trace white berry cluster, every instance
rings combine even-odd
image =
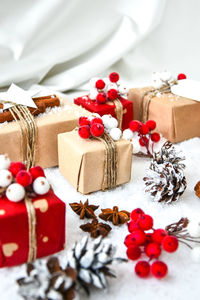
[[[136,154],[140,152],[144,152],[145,151],[145,147],[142,147],[139,142],[139,136],[137,132],[133,132],[132,130],[128,128],[129,129],[125,129],[123,132],[122,138],[123,138],[131,142],[133,146],[133,154]]]
[[[18,175],[13,173],[13,168],[11,164],[11,162],[7,154],[3,154],[5,155],[0,155],[0,196],[5,194],[8,200],[9,200],[13,202],[18,202],[24,199],[26,192],[26,188],[28,186],[22,183],[20,185],[20,178],[16,177]],[[30,172],[26,171],[22,171],[25,172],[30,178],[30,183],[32,186],[33,191],[38,195],[42,195],[46,194],[49,190],[50,186],[47,180],[44,176],[39,176],[33,180]],[[20,164],[24,166],[25,169],[24,163],[17,162],[12,164]],[[32,170],[34,173],[34,168],[38,168],[33,166]]]
[[[114,141],[118,141],[121,137],[122,136],[122,132],[120,128],[118,128],[118,120],[110,115],[106,115],[102,116],[102,118],[105,130],[106,130]]]
[[[169,71],[166,71],[162,72],[155,72],[152,74],[153,86],[155,89],[159,89],[166,86],[167,87],[171,86],[173,83],[175,79],[174,79],[172,75]]]

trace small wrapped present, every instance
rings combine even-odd
[[[155,82],[157,84],[153,87],[141,88],[136,88],[130,89],[128,95],[128,99],[134,103],[134,119],[139,120],[145,122],[149,119],[155,120],[157,124],[157,130],[168,140],[172,142],[180,142],[191,138],[200,136],[200,102],[173,94],[171,90],[173,86],[177,84],[177,80],[165,80],[161,81],[160,79]]]
[[[37,258],[49,255],[64,249],[65,241],[65,205],[54,193],[50,188],[50,185],[45,177],[43,169],[39,166],[31,168],[28,172],[23,163],[17,162],[11,164],[7,156],[0,155],[0,267],[12,266],[27,262],[32,262]]]
[[[0,93],[0,109],[1,107],[0,116],[0,154],[7,153],[13,161],[23,161],[25,162],[32,157],[31,165],[37,164],[42,166],[43,168],[55,166],[58,164],[57,142],[57,134],[73,130],[78,124],[78,120],[81,115],[86,114],[84,115],[90,114],[89,112],[76,105],[72,104],[67,100],[55,95],[33,98],[33,104],[26,101],[27,105],[17,105],[18,96],[17,98],[18,89],[15,88],[12,97],[13,101],[15,105],[2,110],[3,104],[5,104],[6,93]],[[20,93],[27,93],[21,89],[20,89]],[[32,117],[37,114],[41,114],[37,117]],[[10,122],[15,119],[17,121]],[[33,105],[30,108],[29,105]]]
[[[81,106],[91,112],[96,113],[102,116],[106,114],[109,114],[118,119],[118,127],[123,130],[128,129],[129,123],[133,118],[133,103],[126,98],[126,89],[122,87],[120,83],[118,83],[119,77],[117,73],[114,72],[110,74],[109,79],[107,78],[97,80],[94,78],[91,79],[90,84],[91,87],[88,95],[80,97],[74,99],[74,103]]]
[[[75,130],[71,132],[60,134],[58,136],[59,169],[63,175],[74,187],[78,191],[85,194],[100,190],[105,190],[129,182],[131,177],[132,147],[131,143],[121,138],[120,132],[121,132],[119,128],[115,128],[111,129],[111,135],[107,132],[103,130],[103,125],[99,123],[94,123],[91,121],[91,127],[87,125],[80,126],[79,131]]]

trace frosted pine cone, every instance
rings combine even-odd
[[[168,203],[178,200],[181,195],[182,195],[186,188],[186,179],[183,170],[185,165],[180,162],[185,158],[178,154],[173,146],[169,141],[163,145],[160,152],[154,154],[153,160],[147,173],[146,177],[142,178],[145,182],[146,187],[145,192],[149,193],[154,200],[158,202],[164,201]]]
[[[107,266],[111,264],[115,261],[127,261],[126,259],[114,257],[115,253],[115,247],[110,243],[101,237],[94,240],[89,240],[88,237],[84,237],[81,241],[75,244],[71,251],[68,251],[67,260],[67,266],[72,268],[76,270],[78,276],[77,278],[79,283],[85,290],[89,295],[89,287],[92,286],[96,287],[100,289],[103,289],[107,287],[107,283],[106,276],[115,277],[115,275],[112,270]]]

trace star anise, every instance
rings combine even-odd
[[[83,204],[81,200],[80,203],[71,203],[69,204],[72,209],[76,214],[80,216],[80,219],[89,218],[96,218],[96,216],[94,212],[100,206],[90,205],[89,206],[88,198]]]
[[[197,183],[194,188],[196,194],[200,199],[200,181],[198,182]]]
[[[98,216],[103,220],[112,222],[114,225],[118,225],[126,223],[130,220],[130,214],[129,212],[124,210],[120,211],[119,211],[117,206],[114,206],[113,209],[108,208],[104,209],[100,209],[102,210],[102,213]]]
[[[106,237],[108,235],[112,228],[108,225],[104,223],[100,222],[99,223],[97,219],[93,219],[91,223],[88,223],[80,226],[81,229],[85,232],[89,232],[91,236],[91,237],[96,238],[101,235],[102,237]]]

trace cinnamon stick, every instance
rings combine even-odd
[[[32,115],[37,115],[41,113],[44,113],[47,107],[51,107],[60,106],[60,102],[59,98],[55,95],[48,95],[50,96],[37,97],[33,98],[33,100],[35,103],[37,107],[38,108],[28,108]],[[13,117],[10,111],[9,110],[5,110],[1,113],[0,114],[0,123],[8,122],[13,120]],[[0,109],[4,108],[3,107],[3,104],[0,103]]]

